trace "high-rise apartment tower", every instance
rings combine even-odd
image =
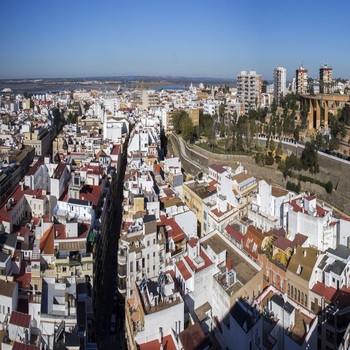
[[[320,90],[321,94],[322,93],[328,94],[331,93],[332,73],[332,68],[327,66],[327,64],[323,64],[321,68],[319,70]]]
[[[261,75],[259,75],[254,71],[246,72],[248,71],[242,71],[237,77],[237,95],[239,102],[243,104],[243,110],[246,115],[250,109],[254,109],[254,110],[258,109],[261,105],[262,81]]]
[[[280,105],[281,96],[284,96],[286,92],[286,68],[280,66],[274,69],[274,98],[277,105]]]
[[[300,94],[305,94],[307,93],[308,81],[308,70],[306,69],[301,65],[296,71],[296,92]]]

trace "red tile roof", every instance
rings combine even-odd
[[[338,292],[336,288],[324,286],[326,285],[325,284],[321,282],[317,282],[312,289],[313,292],[325,298],[327,302],[332,303],[338,303],[338,308],[343,308],[348,307],[350,298],[350,288],[342,287]]]
[[[192,248],[193,248],[197,245],[198,241],[198,239],[196,238],[192,238],[188,241],[188,245]]]
[[[150,341],[146,343],[141,344],[137,344],[137,348],[140,350],[150,350],[159,349],[160,347],[159,341],[158,339],[156,340]],[[166,350],[176,350],[177,348],[171,335],[166,335],[168,336],[163,337],[162,341],[163,349]]]
[[[194,262],[188,256],[184,257],[184,258],[192,270],[192,271],[197,272],[198,272],[204,269],[213,264],[213,263],[203,250],[201,250],[199,255],[201,256],[204,261],[204,265],[200,267],[195,266]]]
[[[89,225],[88,225],[84,223],[79,223],[78,226],[78,237],[67,237],[66,232],[66,226],[62,224],[56,224],[54,225],[54,229],[55,235],[56,235],[55,240],[74,240],[78,239],[87,238],[87,237],[89,230]],[[56,231],[57,232],[57,236],[56,233]]]
[[[183,261],[179,261],[175,264],[179,272],[182,276],[185,281],[186,281],[193,276],[191,274],[188,270],[184,262]]]
[[[60,179],[66,167],[66,164],[64,163],[59,163],[53,175],[54,178],[56,179]]]
[[[44,161],[42,160],[37,161],[30,169],[29,167],[29,169],[27,173],[26,172],[26,176],[31,176],[35,174],[40,167],[40,166],[44,164]]]
[[[229,234],[239,242],[242,242],[243,241],[243,237],[242,234],[235,229],[230,225],[227,225],[225,229]]]
[[[101,186],[99,185],[87,185],[85,184],[82,188],[79,195],[79,199],[89,201],[91,201],[95,207],[97,206],[101,195]]]
[[[219,173],[223,173],[227,170],[224,167],[224,165],[218,164],[210,164],[209,167],[210,168],[214,170],[215,172]]]
[[[157,222],[158,227],[159,226],[164,226],[166,229],[166,233],[168,238],[172,238],[174,242],[174,243],[179,242],[185,239],[185,235],[180,227],[176,222],[174,218],[168,218],[164,215],[163,214],[160,218],[161,222]]]
[[[292,247],[297,246],[301,246],[307,241],[308,237],[300,233],[297,233],[294,238]]]
[[[9,323],[15,325],[26,328],[29,328],[31,317],[30,315],[15,311],[12,311]]]
[[[281,251],[286,251],[287,248],[291,248],[292,244],[292,240],[291,242],[288,238],[281,236],[283,237],[279,237],[274,241],[273,246],[275,246],[277,248],[283,250]]]
[[[23,190],[22,190],[20,185],[19,184],[3,204],[0,208],[0,216],[3,221],[12,222],[10,214],[24,195],[27,195],[36,196],[37,199],[44,199],[45,197],[46,196],[42,194],[42,189],[32,190],[28,187],[27,187]],[[9,204],[9,201],[11,197],[13,200],[11,204]]]

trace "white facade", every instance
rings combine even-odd
[[[0,282],[0,322],[4,322],[5,319],[7,315],[10,316],[12,312],[13,311],[17,310],[18,300],[18,285],[16,282],[10,281],[6,282],[6,281],[1,279]],[[5,290],[9,292],[5,293]]]
[[[174,217],[176,223],[177,223],[184,233],[187,239],[189,239],[192,237],[197,237],[197,218],[195,214],[190,210],[189,211],[187,206],[187,210],[181,213],[179,213],[173,216],[173,219]]]
[[[308,236],[308,240],[310,245],[315,247],[320,250],[323,251],[329,248],[336,248],[337,242],[337,220],[333,218],[331,209],[317,203],[315,197],[309,197],[299,196],[284,204],[284,209],[283,226],[290,240],[293,240],[296,234],[300,233]]]
[[[286,68],[280,66],[274,69],[274,98],[278,106],[279,105],[280,105],[281,94],[283,96],[285,96],[286,92]]]
[[[242,71],[237,77],[237,96],[240,103],[243,103],[244,107],[244,112],[246,115],[251,108],[255,110],[259,108],[261,104],[261,75],[259,75],[254,71],[246,72],[248,71]]]

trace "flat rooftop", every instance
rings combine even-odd
[[[226,259],[230,258],[232,261],[232,269],[236,272],[237,280],[243,285],[250,281],[259,271],[232,248],[217,234],[216,234],[211,237],[202,241],[202,245],[203,245],[205,249],[209,245],[213,251],[217,254],[221,253],[222,251],[226,250]],[[237,286],[233,290],[235,293],[237,288],[241,288]],[[236,283],[233,287],[237,284]]]

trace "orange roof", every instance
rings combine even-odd
[[[49,229],[46,230],[43,236],[40,240],[40,249],[42,253],[47,254],[54,254],[54,225],[52,224]]]
[[[186,281],[193,276],[191,274],[188,270],[186,266],[183,261],[179,261],[175,264],[180,274],[181,274],[185,281]]]
[[[163,214],[160,218],[161,222],[159,223],[158,221],[157,225],[160,226],[165,226],[166,229],[166,233],[168,238],[172,238],[174,242],[174,243],[182,241],[185,237],[185,235],[180,227],[176,222],[174,218],[168,218],[164,215]],[[166,228],[168,225],[170,227]]]
[[[160,347],[159,341],[158,339],[156,340],[150,341],[146,343],[141,344],[137,344],[137,348],[140,350],[150,350],[159,349]],[[166,335],[168,336],[163,337],[162,341],[162,345],[163,349],[170,350],[176,350],[177,348],[171,335]]]

